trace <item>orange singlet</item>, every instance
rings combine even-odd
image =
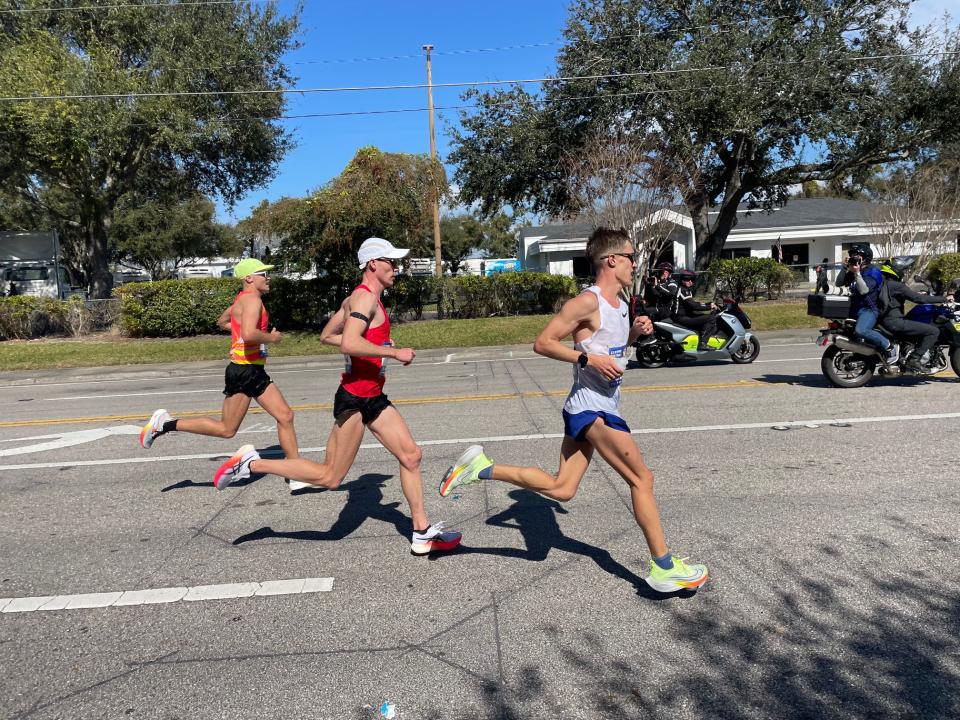
[[[251,291],[241,291],[236,297],[231,307],[230,315],[232,339],[229,353],[231,362],[242,365],[266,365],[267,351],[265,344],[245,342],[241,334],[241,327],[232,310],[240,296]],[[260,318],[256,329],[266,333],[268,326],[268,315],[266,309],[262,305]]]

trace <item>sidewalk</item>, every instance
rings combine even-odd
[[[67,382],[132,380],[141,379],[176,377],[222,372],[225,365],[225,360],[114,366],[0,372],[0,387],[6,387]],[[534,355],[531,344],[507,346],[491,346],[466,348],[433,349],[417,351],[417,363],[454,363],[510,357],[530,357]],[[267,372],[286,370],[316,368],[342,368],[343,362],[341,355],[312,356],[270,358]],[[814,341],[818,335],[817,329],[805,329],[774,331],[757,333],[761,347]]]

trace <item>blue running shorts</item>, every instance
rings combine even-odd
[[[562,413],[564,422],[564,433],[578,442],[584,442],[586,433],[589,428],[598,418],[602,418],[608,427],[629,433],[630,429],[624,420],[618,416],[602,411],[585,411],[575,414],[571,414],[564,410]]]

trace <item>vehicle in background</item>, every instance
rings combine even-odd
[[[24,295],[64,299],[76,293],[75,289],[71,287],[69,275],[60,262],[60,251],[58,237],[55,232],[0,232],[0,295]]]

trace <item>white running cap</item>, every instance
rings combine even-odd
[[[409,249],[402,249],[394,247],[392,243],[385,239],[376,237],[372,237],[365,240],[360,247],[357,254],[360,268],[363,269],[370,260],[382,258],[393,259],[399,259],[404,257],[409,253]]]

